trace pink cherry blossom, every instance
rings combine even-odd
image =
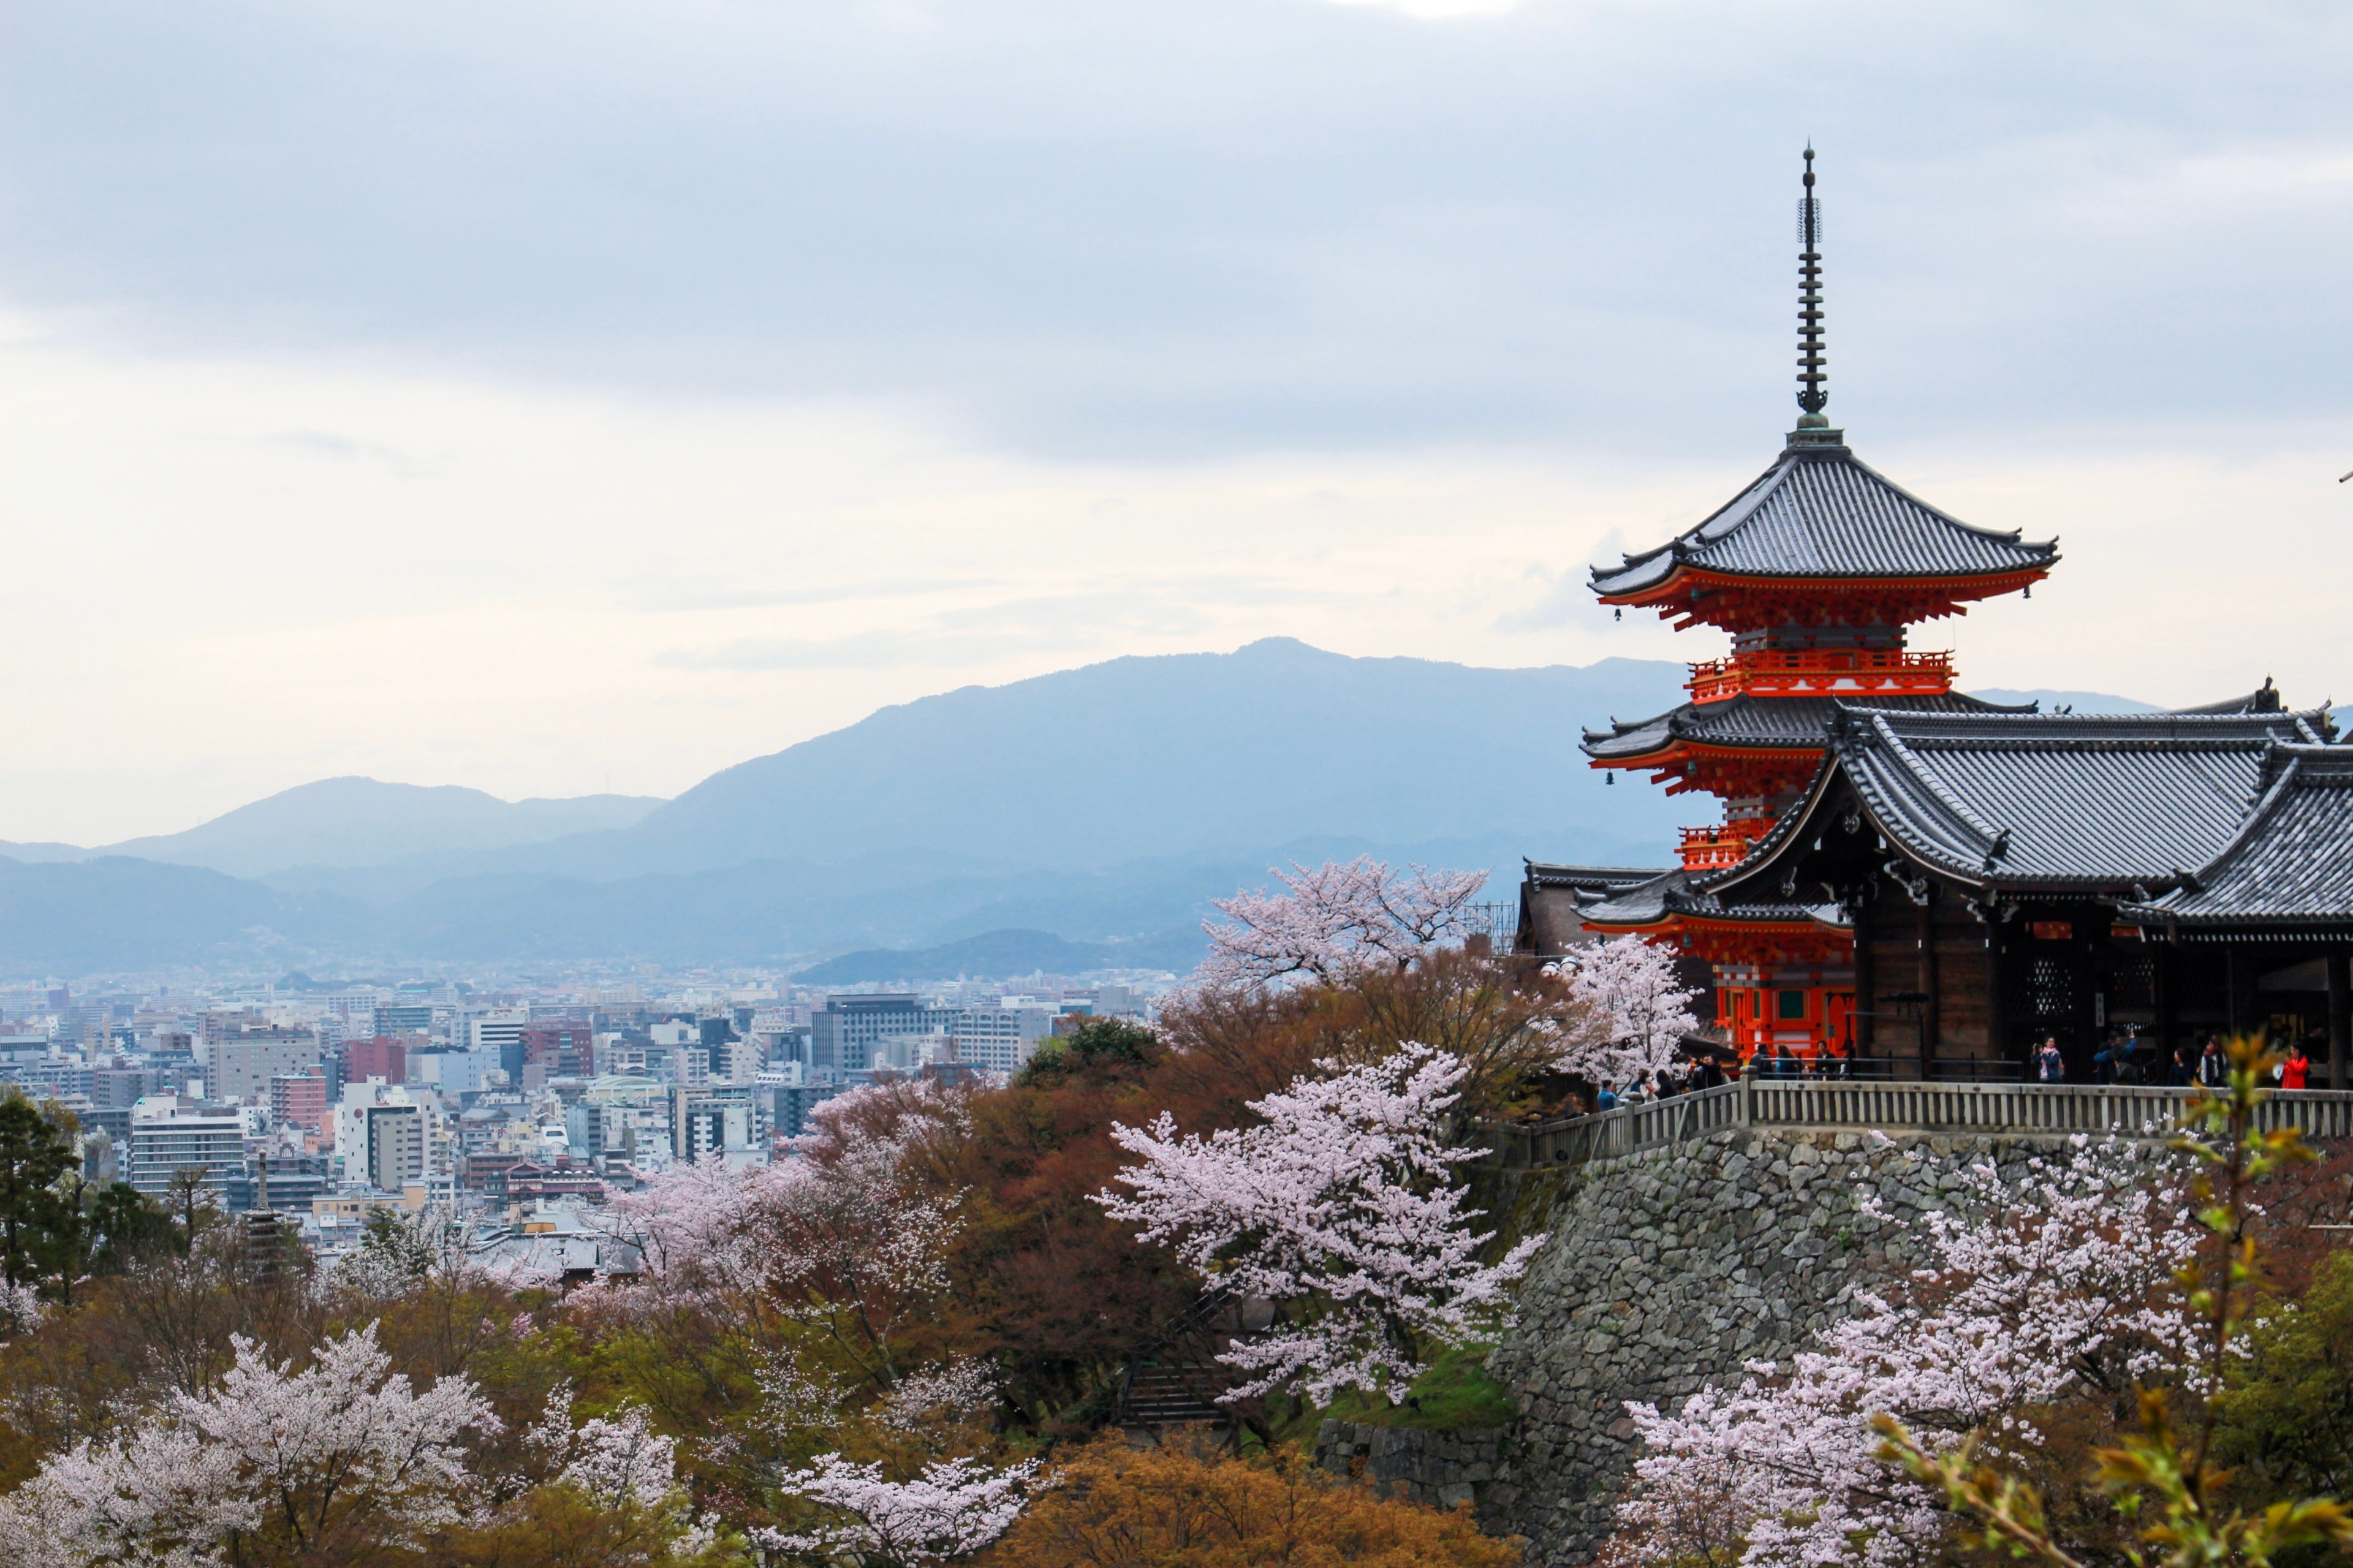
[[[1388,864],[1365,857],[1349,863],[1329,862],[1313,870],[1294,863],[1290,872],[1272,871],[1285,892],[1244,891],[1214,903],[1227,921],[1203,924],[1212,948],[1195,975],[1195,983],[1209,990],[1244,990],[1301,981],[1330,981],[1367,967],[1405,964],[1419,953],[1472,932],[1469,905],[1484,884],[1487,873],[1409,868],[1409,875],[1394,875]]]
[[[978,1551],[1001,1536],[1018,1517],[1026,1502],[1026,1488],[1038,1470],[1037,1461],[1024,1461],[997,1471],[968,1457],[935,1461],[909,1480],[888,1479],[880,1464],[853,1462],[834,1452],[818,1456],[810,1468],[788,1476],[782,1489],[817,1506],[821,1521],[801,1531],[760,1531],[762,1543],[773,1551],[860,1568],[926,1568]]]
[[[1491,1235],[1474,1231],[1452,1168],[1478,1152],[1447,1147],[1440,1130],[1468,1068],[1459,1058],[1411,1044],[1382,1062],[1348,1068],[1334,1062],[1250,1105],[1263,1125],[1182,1137],[1166,1112],[1149,1128],[1113,1127],[1113,1140],[1140,1159],[1115,1178],[1134,1194],[1105,1191],[1096,1196],[1114,1216],[1136,1224],[1140,1239],[1169,1245],[1186,1263],[1242,1296],[1296,1305],[1296,1320],[1262,1336],[1238,1341],[1220,1359],[1250,1375],[1226,1396],[1234,1400],[1296,1385],[1321,1403],[1344,1385],[1382,1390],[1398,1401],[1424,1367],[1422,1342],[1457,1343],[1494,1334],[1512,1319],[1509,1289],[1544,1238],[1525,1239],[1492,1266],[1478,1259]]]
[[[2063,1159],[2031,1158],[2007,1181],[1989,1163],[1964,1173],[1954,1208],[1924,1216],[1933,1261],[1889,1294],[1861,1294],[1854,1315],[1827,1330],[1787,1368],[1757,1362],[1738,1386],[1703,1389],[1672,1415],[1640,1402],[1627,1405],[1645,1447],[1620,1509],[1620,1557],[1736,1556],[1754,1568],[1824,1568],[1894,1564],[1926,1557],[1952,1524],[1940,1498],[1875,1459],[1874,1415],[1894,1414],[1939,1452],[1977,1430],[1997,1447],[2036,1446],[2035,1411],[2073,1394],[2126,1386],[2188,1360],[2191,1330],[2177,1300],[2173,1275],[2197,1247],[2177,1170],[2153,1167],[2126,1146],[2077,1140]]]
[[[267,1529],[309,1543],[363,1516],[377,1535],[412,1542],[463,1516],[473,1488],[463,1447],[471,1432],[495,1432],[499,1421],[469,1379],[448,1376],[418,1394],[406,1377],[395,1377],[372,1325],[320,1347],[312,1364],[300,1373],[272,1364],[255,1344],[237,1338],[235,1363],[216,1390],[174,1400],[138,1419],[114,1442],[90,1442],[51,1458],[17,1490],[0,1500],[0,1551],[22,1568],[108,1563],[172,1565],[241,1562],[240,1540]]]
[[[1655,1078],[1679,1076],[1683,1069],[1679,1046],[1683,1036],[1701,1026],[1690,1005],[1699,993],[1681,984],[1672,953],[1638,936],[1605,940],[1561,961],[1571,971],[1570,995],[1581,1007],[1567,1031],[1559,1066],[1598,1086],[1618,1089]]]

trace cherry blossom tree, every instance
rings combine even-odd
[[[0,1551],[21,1568],[87,1568],[90,1564],[189,1565],[248,1561],[264,1545],[296,1552],[329,1553],[345,1541],[412,1544],[462,1517],[472,1488],[464,1446],[470,1435],[499,1430],[498,1419],[469,1379],[445,1377],[419,1394],[406,1378],[394,1376],[372,1325],[320,1347],[312,1364],[299,1372],[273,1364],[250,1341],[235,1341],[236,1361],[216,1389],[199,1395],[181,1394],[111,1442],[91,1441],[47,1460],[32,1479],[0,1501]]]
[[[786,1481],[785,1490],[814,1506],[818,1522],[797,1531],[761,1531],[762,1545],[803,1561],[866,1568],[927,1568],[978,1551],[1001,1536],[1019,1516],[1038,1463],[1027,1460],[997,1471],[968,1457],[938,1460],[907,1479],[889,1479],[881,1463],[857,1463],[829,1452]]]
[[[525,1441],[557,1483],[572,1487],[607,1510],[658,1510],[673,1496],[677,1487],[675,1462],[676,1438],[654,1432],[642,1406],[628,1405],[607,1417],[591,1418],[575,1427],[572,1421],[573,1390],[567,1382],[552,1390],[542,1420],[525,1435]]]
[[[1439,1131],[1468,1068],[1459,1058],[1411,1044],[1382,1062],[1348,1067],[1333,1063],[1250,1105],[1262,1125],[1181,1137],[1166,1112],[1148,1128],[1113,1127],[1113,1138],[1139,1160],[1115,1179],[1133,1192],[1097,1194],[1113,1215],[1137,1225],[1140,1239],[1169,1245],[1186,1263],[1243,1295],[1293,1305],[1295,1320],[1261,1337],[1240,1340],[1219,1358],[1249,1374],[1229,1400],[1298,1385],[1320,1404],[1343,1385],[1381,1391],[1401,1403],[1430,1342],[1458,1343],[1496,1333],[1512,1317],[1508,1289],[1545,1238],[1527,1238],[1493,1265],[1479,1260],[1491,1234],[1475,1232],[1452,1168],[1478,1152],[1447,1147]]]
[[[1756,1362],[1737,1387],[1703,1389],[1672,1415],[1643,1403],[1627,1405],[1645,1448],[1620,1510],[1616,1559],[1696,1558],[1768,1568],[1813,1568],[1915,1562],[1952,1527],[1952,1517],[1932,1488],[1897,1474],[1880,1459],[1873,1419],[1886,1414],[1913,1424],[1932,1452],[1948,1451],[1974,1430],[1992,1453],[2030,1451],[2043,1442],[2042,1414],[2073,1395],[2122,1388],[2182,1363],[2193,1331],[2175,1300],[2175,1273],[2196,1249],[2177,1168],[2153,1168],[2125,1146],[2078,1140],[2063,1157],[2029,1159],[2009,1182],[1989,1163],[1965,1173],[1954,1208],[1925,1216],[1931,1263],[1905,1280],[1900,1294],[1862,1294],[1854,1315],[1827,1330],[1786,1368]]]
[[[1701,1026],[1690,1005],[1699,993],[1681,984],[1672,953],[1637,936],[1605,940],[1562,963],[1573,967],[1569,995],[1577,1006],[1564,1037],[1559,1066],[1596,1085],[1618,1088],[1657,1077],[1679,1076],[1683,1068],[1679,1053],[1683,1036]]]
[[[1329,862],[1313,870],[1294,863],[1290,872],[1273,871],[1284,892],[1244,891],[1213,903],[1227,920],[1203,923],[1212,949],[1195,974],[1196,983],[1211,990],[1247,990],[1294,982],[1331,981],[1365,968],[1385,965],[1403,967],[1418,955],[1473,931],[1470,904],[1486,882],[1485,871],[1430,870],[1418,866],[1398,876],[1387,864],[1366,856],[1349,863]]]
[[[898,1117],[868,1118],[884,1100],[862,1099],[881,1090],[859,1090],[788,1154],[766,1167],[732,1169],[715,1161],[677,1164],[636,1193],[615,1195],[606,1221],[609,1234],[638,1250],[643,1264],[638,1282],[596,1291],[579,1302],[585,1311],[647,1312],[670,1304],[691,1303],[725,1318],[760,1361],[752,1374],[806,1391],[833,1382],[782,1363],[802,1357],[812,1329],[857,1378],[887,1391],[904,1374],[896,1347],[902,1329],[923,1317],[948,1284],[946,1253],[961,1227],[955,1196],[929,1194],[902,1169],[913,1129]],[[919,1107],[931,1103],[920,1092],[890,1102]],[[935,1105],[922,1116],[952,1113]]]

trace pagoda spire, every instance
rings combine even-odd
[[[1799,237],[1801,243],[1800,268],[1799,348],[1797,400],[1802,411],[1799,423],[1799,429],[1826,428],[1830,423],[1823,412],[1828,401],[1820,247],[1821,230],[1820,201],[1815,196],[1814,151],[1809,142],[1804,153],[1803,195],[1799,205]]]

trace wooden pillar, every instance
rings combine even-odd
[[[2353,1075],[2353,954],[2340,951],[2328,954],[2324,961],[2327,995],[2328,1059],[2326,1079],[2333,1089],[2348,1087],[2348,1075]]]
[[[1986,940],[1987,988],[1987,1053],[1989,1058],[1997,1061],[2007,1060],[2009,1048],[2005,1026],[2004,1003],[2002,931],[1998,915],[1989,914]]]
[[[2169,1073],[2176,1044],[2175,992],[2174,972],[2176,943],[2168,942],[2151,942],[2151,969],[2156,1016],[2156,1028],[2160,1075]],[[2195,1053],[2189,1058],[2194,1072]]]
[[[1938,972],[1936,946],[1935,914],[1935,889],[1931,887],[1928,902],[1921,903],[1918,913],[1919,952],[1918,990],[1922,993],[1920,1035],[1920,1076],[1924,1081],[1931,1078],[1931,1066],[1939,1040]]]
[[[2242,948],[2234,943],[2225,947],[2226,1020],[2228,1032],[2234,1037],[2249,1032],[2254,1025],[2253,965]]]
[[[1872,946],[1873,902],[1869,886],[1864,887],[1852,910],[1857,1017],[1855,1021],[1856,1053],[1867,1056],[1876,1054],[1876,981]]]

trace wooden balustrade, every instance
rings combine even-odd
[[[2193,1089],[2167,1088],[1946,1083],[1928,1081],[1794,1081],[1745,1079],[1737,1082],[1574,1119],[1505,1131],[1491,1141],[1501,1164],[1514,1169],[1573,1165],[1675,1144],[1733,1128],[2064,1135],[2077,1132],[2156,1138],[2172,1134]],[[2281,1091],[2267,1097],[2258,1114],[2264,1129],[2294,1126],[2310,1139],[2353,1138],[2353,1091]]]

